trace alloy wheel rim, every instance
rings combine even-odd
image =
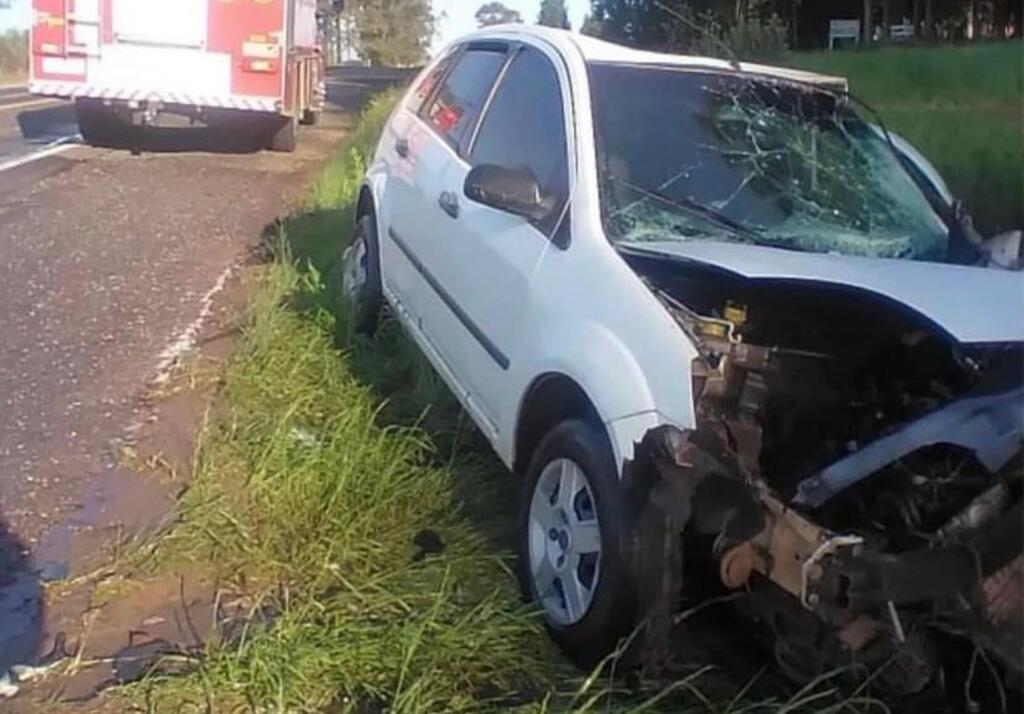
[[[368,280],[366,263],[367,253],[365,240],[360,236],[346,251],[343,258],[343,291],[350,301],[357,300]]]
[[[584,618],[592,603],[599,581],[602,546],[595,499],[583,470],[572,460],[560,457],[546,465],[538,478],[531,500],[528,527],[530,570],[535,592],[548,618],[557,625],[564,626],[576,624]]]

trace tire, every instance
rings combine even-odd
[[[97,146],[107,146],[116,142],[119,138],[123,138],[123,131],[124,125],[119,119],[113,109],[97,101],[78,99],[75,105],[78,127],[83,140],[87,144]]]
[[[310,109],[305,109],[300,121],[302,125],[311,126],[315,126],[319,123],[321,112]]]
[[[375,332],[383,302],[383,297],[380,267],[380,253],[375,218],[371,213],[359,219],[353,242],[345,252],[342,259],[342,291],[349,304],[354,328],[357,333],[371,335]]]
[[[519,579],[525,599],[541,606],[546,627],[554,642],[581,668],[593,668],[614,651],[622,639],[630,636],[637,624],[636,580],[630,561],[630,538],[626,508],[611,447],[602,427],[575,418],[560,423],[544,437],[532,457],[523,484],[518,533]],[[565,586],[552,588],[546,586],[545,568],[557,567],[557,553],[572,553],[555,579],[574,578],[584,596],[589,591],[590,597],[586,607],[570,613]],[[544,522],[553,502],[559,506],[570,504],[571,514],[562,513],[563,520],[574,518],[583,537],[566,536],[549,520],[558,520],[557,514]],[[591,516],[595,518],[600,541],[600,551],[595,565],[584,551],[592,546],[594,526]],[[577,468],[572,501],[562,501],[562,483],[571,483],[572,466]],[[559,474],[557,490],[551,494],[552,473]]]
[[[279,123],[275,125],[274,132],[268,144],[268,148],[272,151],[286,153],[291,153],[295,151],[297,144],[297,122],[295,117],[287,117],[282,119]]]

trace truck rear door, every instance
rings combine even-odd
[[[178,47],[205,48],[207,38],[208,0],[113,0],[112,17],[112,30],[116,42]]]

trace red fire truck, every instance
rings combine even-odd
[[[324,60],[318,44],[316,0],[32,0],[30,92],[39,95],[74,99],[82,136],[89,143],[113,142],[131,123],[147,123],[163,112],[183,115],[210,124],[238,125],[239,129],[264,131],[268,149],[293,151],[298,123],[315,124],[324,102]]]

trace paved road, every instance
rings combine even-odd
[[[25,87],[2,87],[0,91],[0,167],[7,167],[52,145],[73,140],[78,132],[72,106],[66,102],[29,95]]]
[[[80,533],[120,519],[135,527],[167,506],[116,468],[112,443],[147,414],[139,400],[169,353],[200,316],[205,298],[256,244],[264,227],[276,218],[338,142],[351,115],[371,90],[401,75],[350,70],[330,73],[328,114],[320,126],[301,131],[299,152],[290,156],[251,150],[219,132],[200,129],[150,132],[140,153],[78,146],[71,105],[30,97],[17,88],[0,88],[0,536],[0,669],[24,647],[25,610],[39,609],[38,578],[60,576],[80,558]]]

